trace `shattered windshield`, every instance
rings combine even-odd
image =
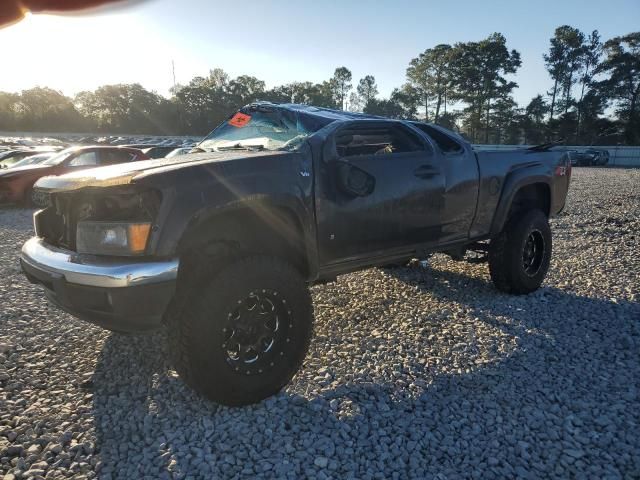
[[[209,134],[197,147],[206,151],[225,151],[242,150],[251,151],[274,150],[284,150],[293,151],[298,149],[307,137],[331,122],[331,119],[302,114],[300,112],[266,106],[251,106],[243,108]]]

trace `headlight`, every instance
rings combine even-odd
[[[78,253],[83,253],[99,255],[130,256],[144,254],[151,229],[151,223],[112,222],[92,221],[82,221],[77,224],[76,247]]]

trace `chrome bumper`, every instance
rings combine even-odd
[[[128,260],[120,258],[116,260],[97,256],[81,255],[46,244],[41,238],[33,237],[22,246],[21,260],[34,269],[63,276],[69,283],[86,286],[107,288],[128,287],[146,285],[176,280],[178,271],[179,259],[174,259],[163,261],[143,262],[134,259]]]

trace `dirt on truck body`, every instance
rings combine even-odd
[[[515,151],[475,152],[463,138],[439,126],[292,104],[279,105],[261,102],[245,106],[209,134],[191,153],[168,160],[135,162],[40,179],[34,188],[45,202],[34,218],[36,235],[23,246],[21,264],[29,280],[43,285],[50,301],[78,317],[115,331],[146,331],[167,324],[173,364],[186,383],[213,400],[230,406],[256,402],[280,390],[302,365],[312,335],[313,313],[307,285],[366,267],[392,264],[442,251],[462,260],[469,249],[487,258],[492,280],[499,290],[522,295],[538,289],[549,268],[552,244],[548,220],[564,208],[571,172],[569,156],[546,147]]]

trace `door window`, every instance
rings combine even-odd
[[[348,128],[337,133],[336,138],[336,151],[340,157],[346,157],[362,155],[386,155],[400,153],[423,151],[425,147],[423,142],[414,134],[401,126],[382,126],[376,125],[371,127],[363,126],[352,128]]]
[[[99,164],[97,155],[95,151],[85,152],[80,154],[74,158],[70,161],[69,166],[91,166]]]
[[[441,150],[444,154],[454,154],[463,152],[463,149],[461,145],[453,139],[436,128],[435,128],[430,125],[416,122],[413,125],[428,135],[431,139]]]
[[[118,151],[116,150],[106,150],[102,152],[102,165],[108,165],[117,164],[132,161],[136,157],[135,153],[125,150]]]

